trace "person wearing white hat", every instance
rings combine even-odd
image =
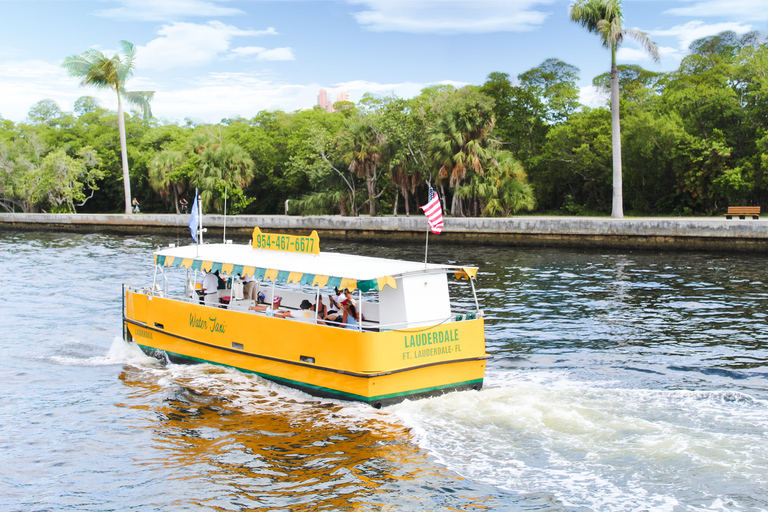
[[[264,311],[267,316],[281,318],[291,317],[292,316],[290,311],[281,311],[280,308],[282,298],[276,295],[273,298],[272,305],[268,306],[262,305],[256,305],[249,307],[249,310],[258,311]]]

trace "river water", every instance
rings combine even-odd
[[[0,511],[106,510],[157,511],[175,510],[536,511],[768,511],[768,256],[746,255],[430,246],[430,262],[479,265],[478,297],[487,315],[487,348],[491,355],[484,389],[407,402],[378,411],[363,405],[317,399],[237,371],[210,366],[161,365],[121,341],[121,283],[150,284],[153,247],[179,241],[172,236],[132,237],[91,234],[0,232],[0,265],[4,285],[0,300],[0,380],[3,392],[0,410]],[[424,247],[413,245],[382,247],[326,241],[323,250],[422,260]],[[458,284],[457,305],[472,301],[467,285]]]

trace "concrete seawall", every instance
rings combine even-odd
[[[430,236],[430,244],[468,244],[515,246],[533,246],[667,250],[700,250],[709,251],[768,252],[768,224],[765,220],[710,218],[635,218],[618,220],[599,217],[563,217],[521,216],[506,218],[446,218],[443,234]],[[248,236],[256,225],[265,231],[306,234],[316,229],[322,238],[367,241],[423,241],[427,227],[425,216],[397,217],[367,217],[315,216],[299,217],[279,215],[240,215],[226,217],[227,234]],[[59,230],[81,232],[109,232],[126,234],[147,233],[177,233],[188,230],[189,215],[157,214],[126,215],[122,214],[5,214],[0,214],[0,230]],[[204,220],[208,239],[220,239],[225,220],[222,215],[205,215]]]

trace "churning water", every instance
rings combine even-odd
[[[483,391],[456,393],[375,410],[368,406],[317,399],[237,371],[210,366],[162,365],[121,341],[121,283],[150,284],[153,247],[179,241],[174,237],[125,237],[90,234],[1,232],[0,261],[4,284],[0,299],[0,380],[4,392],[0,407],[0,511],[80,510],[193,511],[301,510],[724,511],[768,510],[768,291],[765,256],[697,253],[596,252],[550,249],[430,246],[430,262],[479,265],[478,297],[486,313],[488,351],[492,354]],[[422,260],[424,247],[409,245],[380,247],[327,241],[323,249]],[[472,302],[470,290],[460,282],[456,303]]]

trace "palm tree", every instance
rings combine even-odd
[[[577,0],[571,5],[570,14],[571,20],[582,25],[591,33],[595,33],[601,38],[603,46],[611,50],[611,100],[612,122],[613,174],[613,195],[612,218],[623,218],[621,146],[619,108],[619,95],[618,72],[616,62],[616,51],[626,37],[633,38],[657,63],[659,59],[658,49],[645,33],[636,29],[623,29],[622,0]]]
[[[492,100],[474,88],[469,86],[456,91],[449,91],[444,98],[446,102],[435,123],[427,129],[428,156],[438,169],[438,178],[449,178],[449,186],[455,189],[450,213],[454,216],[464,216],[463,208],[460,194],[456,193],[468,175],[468,170],[480,175],[484,172],[482,163],[490,156],[488,135],[495,125],[492,108]]]
[[[192,154],[188,161],[195,169],[191,179],[193,185],[202,189],[200,196],[203,207],[207,210],[224,211],[224,194],[227,189],[234,208],[245,208],[253,199],[246,198],[242,190],[253,181],[255,174],[254,163],[246,151],[239,144],[225,142],[220,138],[209,133],[198,132],[192,135],[188,141],[188,148]]]
[[[125,195],[125,214],[131,214],[131,196],[127,155],[125,128],[123,113],[122,99],[133,105],[141,108],[145,119],[151,118],[151,111],[149,103],[154,95],[154,91],[139,91],[129,92],[125,90],[125,82],[133,73],[136,50],[133,44],[124,40],[120,42],[124,54],[122,58],[117,54],[110,58],[100,51],[92,48],[79,55],[74,55],[66,58],[62,65],[68,72],[70,76],[81,78],[80,86],[92,86],[98,89],[110,89],[116,92],[118,100],[118,124],[121,148],[123,176]]]
[[[172,193],[177,215],[180,212],[179,207],[179,195],[184,193],[185,189],[185,176],[179,176],[177,172],[184,163],[184,157],[181,151],[166,149],[157,154],[150,162],[148,176],[150,185],[160,196],[164,200],[168,198]]]
[[[349,163],[349,172],[356,173],[359,178],[365,177],[368,194],[369,212],[372,217],[376,215],[376,200],[382,194],[375,191],[378,178],[378,164],[382,156],[382,146],[385,141],[383,135],[377,133],[369,121],[362,118],[352,118],[347,125],[346,130],[341,133],[339,143],[342,155],[342,160]]]

